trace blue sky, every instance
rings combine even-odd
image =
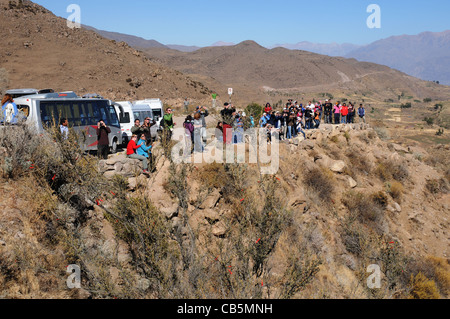
[[[50,10],[58,16],[68,18],[67,7],[71,4],[78,4],[81,9],[81,23],[92,26],[98,29],[135,35],[148,39],[153,39],[165,44],[173,44],[207,46],[219,41],[238,43],[247,40],[253,40],[264,46],[305,41],[317,43],[342,43],[367,44],[393,35],[416,34],[426,31],[439,32],[450,29],[450,0],[369,0],[312,0],[308,1],[298,0],[230,0],[224,1],[204,0],[35,0],[34,1]],[[381,9],[381,29],[369,29],[366,22],[371,13],[367,13],[367,7],[371,4],[377,4]]]

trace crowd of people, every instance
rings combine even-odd
[[[361,103],[357,109],[352,102],[346,103],[337,102],[333,104],[331,100],[327,100],[324,102],[318,102],[314,103],[310,101],[308,104],[299,103],[290,99],[286,104],[281,111],[274,111],[270,103],[267,103],[264,108],[264,112],[259,122],[260,128],[266,128],[268,132],[268,137],[270,142],[274,132],[278,132],[280,140],[291,139],[301,133],[305,137],[305,130],[318,129],[322,123],[329,124],[348,124],[355,123],[358,117],[360,122],[366,123],[365,112],[364,106]]]

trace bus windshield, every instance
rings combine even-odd
[[[58,125],[61,118],[66,118],[69,122],[69,126],[96,126],[99,121],[103,120],[107,126],[111,126],[120,127],[116,112],[114,107],[110,106],[106,100],[69,100],[65,101],[40,101],[40,109],[41,121],[46,126],[50,126],[54,120]]]

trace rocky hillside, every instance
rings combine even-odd
[[[14,1],[0,0],[0,34],[4,41],[0,55],[0,68],[7,70],[8,88],[52,88],[56,90],[74,90],[80,95],[87,93],[98,93],[113,100],[151,98],[161,98],[172,103],[181,102],[186,96],[197,101],[209,96],[209,89],[202,84],[193,80],[179,72],[151,61],[143,54],[125,43],[108,40],[93,32],[83,28],[71,29],[67,27],[67,21],[54,15],[44,8],[29,1]]]
[[[41,141],[40,148],[20,148],[21,154],[11,153],[16,143],[4,142],[22,138],[27,133],[0,135],[3,147],[2,163],[0,234],[0,290],[3,297],[26,298],[52,298],[56,297],[95,298],[319,298],[448,298],[450,265],[448,261],[449,197],[448,147],[442,146],[426,150],[414,145],[398,145],[381,140],[369,126],[332,126],[308,132],[306,141],[301,137],[279,146],[280,169],[275,176],[261,176],[258,165],[208,164],[177,165],[170,161],[170,148],[154,145],[156,172],[149,177],[115,176],[110,172],[121,171],[128,164],[118,154],[102,164],[109,181],[90,168],[99,163],[93,159],[81,160],[70,152],[71,145],[55,136],[58,143]],[[82,289],[69,290],[65,285],[67,264],[78,264],[82,271]],[[381,289],[369,289],[367,267],[374,264],[381,266]],[[21,167],[27,152],[34,152],[33,162]],[[52,151],[49,156],[42,152],[45,145]],[[28,143],[34,144],[40,137],[32,137]]]

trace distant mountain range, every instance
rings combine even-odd
[[[348,43],[340,44],[336,43],[326,44],[308,42],[304,41],[294,44],[277,44],[266,48],[271,49],[280,47],[292,50],[301,50],[336,57],[354,58],[360,61],[371,62],[388,66],[424,80],[437,81],[441,84],[450,85],[450,30],[442,32],[425,32],[418,35],[407,35],[395,36],[366,45],[357,45]],[[109,39],[126,42],[133,47],[145,50],[152,48],[170,49],[185,52],[195,52],[203,47],[171,44],[165,45],[155,40],[147,40],[140,37],[119,33],[100,30],[86,26],[87,29],[92,30]],[[234,46],[234,43],[218,41],[209,47]]]
[[[442,84],[450,85],[450,30],[436,33],[430,32],[425,32],[418,35],[406,35],[390,37],[356,49],[346,54],[345,57],[352,58],[362,61],[367,61],[386,65],[392,68],[397,69],[411,75],[425,80],[434,81],[438,81]]]

